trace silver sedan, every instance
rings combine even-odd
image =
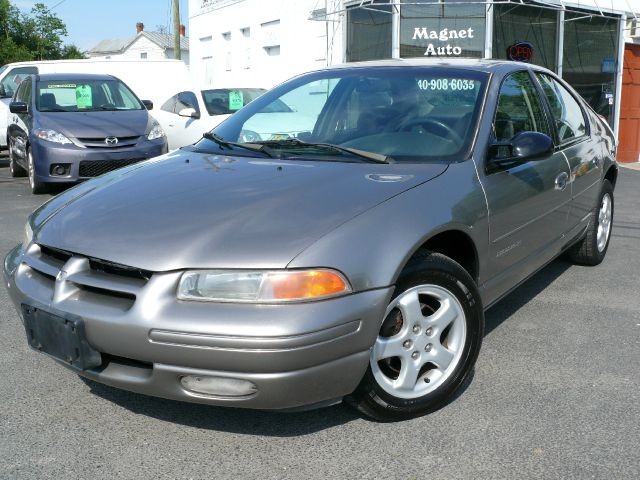
[[[464,61],[441,64],[409,60],[356,64],[300,75],[253,101],[190,147],[96,178],[55,197],[31,215],[26,225],[24,241],[9,253],[4,262],[5,283],[24,324],[29,344],[80,375],[116,387],[177,400],[260,409],[300,409],[346,401],[377,420],[400,420],[430,412],[446,404],[470,373],[481,348],[485,310],[555,257],[565,252],[576,262],[595,266],[604,259],[610,239],[617,171],[613,132],[567,84],[546,69],[509,62]],[[301,116],[296,129],[279,123],[278,104]]]

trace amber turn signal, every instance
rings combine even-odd
[[[317,298],[334,296],[349,292],[350,289],[345,280],[338,272],[327,270],[308,270],[304,271],[293,271],[278,273],[270,273],[265,281],[264,287],[270,288],[272,293],[271,296],[274,300],[293,300]]]

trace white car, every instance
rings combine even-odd
[[[210,131],[234,113],[263,94],[267,90],[256,88],[222,88],[202,90],[196,93],[192,91],[183,91],[175,94],[154,111],[153,115],[166,133],[170,150],[193,144],[202,138],[203,133]],[[311,132],[317,118],[297,113],[297,103],[305,100],[291,99],[291,105],[285,103],[285,99],[279,99],[266,106],[255,116],[242,133],[244,141],[254,141],[295,137],[301,132]],[[271,131],[273,124],[287,127],[283,130]]]
[[[192,91],[182,91],[177,93],[164,102],[158,109],[154,111],[153,115],[166,133],[170,151],[194,143],[202,138],[203,133],[210,131],[224,120],[248,103],[263,94],[267,90],[256,88],[244,88],[230,89],[226,88],[202,90],[196,93]]]

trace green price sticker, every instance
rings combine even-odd
[[[244,106],[243,97],[243,93],[240,91],[229,91],[229,111],[236,111],[240,109]]]
[[[76,104],[78,109],[87,108],[92,108],[92,91],[91,86],[87,85],[77,85],[75,89],[76,97]]]

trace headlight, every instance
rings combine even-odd
[[[22,244],[23,248],[25,248],[32,242],[33,238],[33,231],[32,229],[29,221],[27,221],[24,228],[24,235]]]
[[[59,132],[51,129],[34,129],[34,134],[40,139],[56,143],[63,144],[70,144],[72,143],[66,136]]]
[[[213,270],[187,271],[182,275],[178,289],[178,298],[182,300],[190,300],[220,302],[259,303],[275,303],[309,301],[329,298],[347,294],[351,292],[351,288],[343,275],[336,271],[327,269],[316,269],[312,270],[248,271]]]
[[[153,140],[158,138],[165,137],[166,135],[164,131],[158,123],[155,123],[147,136],[148,140]]]

